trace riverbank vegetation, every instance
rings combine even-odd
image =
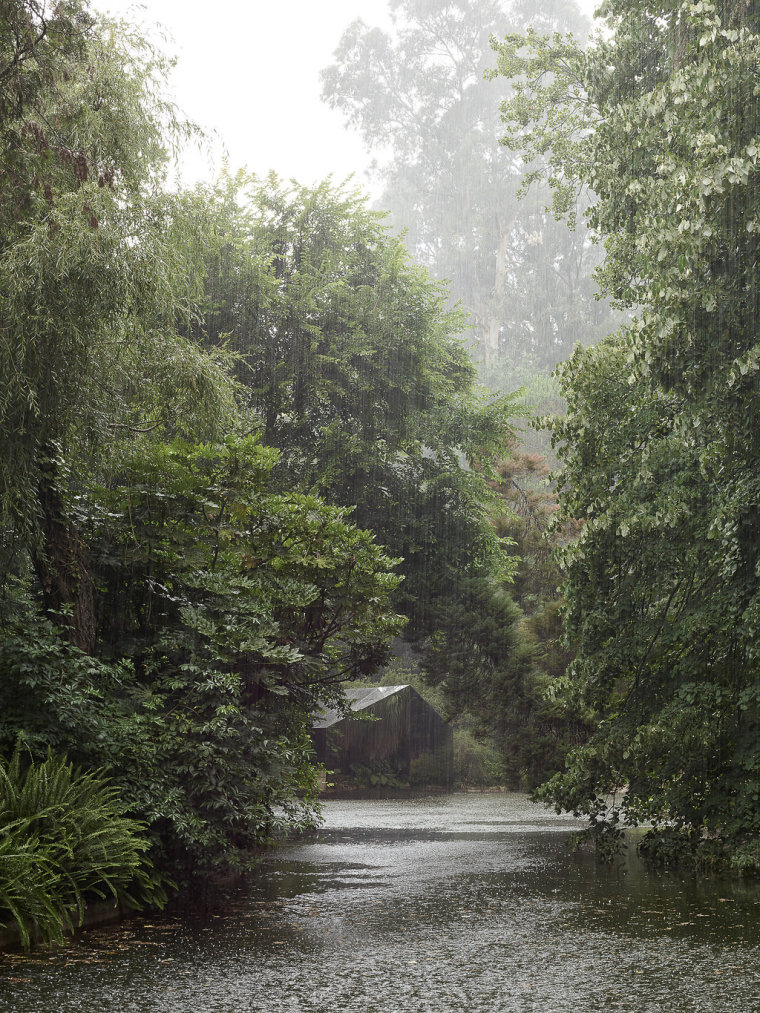
[[[347,31],[323,80],[325,98],[375,147],[385,202],[419,258],[451,283],[469,313],[474,353],[489,384],[516,376],[528,387],[550,433],[559,510],[554,514],[550,489],[536,482],[541,466],[524,451],[503,464],[497,488],[510,509],[492,514],[497,530],[517,540],[518,574],[498,623],[477,625],[477,639],[489,670],[472,674],[467,657],[432,649],[421,665],[455,714],[465,712],[502,752],[506,780],[541,788],[537,797],[590,819],[590,833],[606,849],[625,823],[654,822],[647,852],[709,868],[728,860],[739,870],[757,868],[759,766],[756,640],[757,578],[756,537],[757,263],[758,18],[744,1],[659,4],[608,2],[600,7],[604,29],[586,45],[586,27],[572,4],[418,4],[399,0],[386,33],[357,22]],[[476,83],[485,66],[489,84],[502,87],[502,160],[496,154],[487,125],[495,107]],[[571,226],[560,243],[545,205]],[[483,45],[490,30],[496,68],[489,71]],[[440,197],[441,191],[466,195],[462,209]],[[602,299],[593,313],[592,266]],[[456,609],[445,620],[456,627]]]
[[[168,61],[129,27],[93,17],[85,2],[55,7],[20,2],[1,11],[0,288],[4,308],[0,352],[0,659],[0,747],[18,778],[50,785],[52,768],[102,780],[115,826],[129,827],[132,853],[149,855],[157,885],[244,868],[261,848],[317,818],[316,779],[308,731],[316,703],[339,701],[342,682],[378,669],[401,633],[423,645],[436,633],[453,645],[472,633],[442,624],[447,608],[499,610],[514,567],[489,519],[491,466],[513,435],[514,399],[481,391],[461,337],[462,318],[360,195],[329,183],[310,189],[241,173],[186,193],[166,190],[165,173],[171,151],[197,133],[162,96]],[[22,817],[7,809],[0,869],[4,921],[16,921],[24,937],[56,938],[61,921],[77,923],[87,897],[129,888],[113,871],[113,835],[103,834],[101,869],[58,904],[44,838],[28,823],[26,857],[51,885],[46,900],[37,896],[40,879],[20,874],[14,840]],[[41,794],[35,828],[69,804]],[[66,818],[78,823],[98,807],[85,798]]]
[[[554,28],[584,30],[572,3],[544,13],[536,29],[487,45],[488,31],[522,30],[539,16],[531,4],[482,7],[462,0],[442,10],[399,1],[394,40],[352,26],[324,78],[325,97],[395,156],[383,169],[395,228],[406,227],[409,248],[360,192],[330,181],[311,187],[225,170],[214,185],[169,191],[165,176],[173,152],[199,135],[164,96],[169,61],[129,26],[94,17],[85,0],[48,7],[24,0],[0,8],[0,754],[6,794],[0,850],[0,920],[17,922],[26,941],[77,920],[89,895],[159,901],[169,883],[246,868],[259,850],[318,818],[317,779],[308,731],[318,703],[339,704],[344,682],[375,677],[399,654],[463,729],[462,759],[507,783],[588,818],[595,836],[614,840],[623,821],[656,824],[648,846],[667,858],[681,840],[703,865],[725,855],[741,870],[758,867],[759,717],[757,662],[757,288],[757,24],[745,3],[724,3],[604,4],[609,31],[585,47]],[[102,858],[72,880],[73,842],[54,873],[49,826],[83,826],[103,812]],[[519,377],[546,411],[560,473],[552,482],[543,456],[516,439],[529,414],[517,395],[502,392],[507,377]],[[462,36],[432,77],[428,56],[452,30]],[[510,79],[500,128],[485,96]],[[567,234],[542,206],[551,197],[578,226]],[[388,95],[368,91],[366,66],[382,68]],[[37,809],[11,805],[34,785],[40,786]],[[592,265],[608,302],[593,311]],[[76,886],[55,902],[55,875]],[[463,192],[462,215],[439,197]],[[541,207],[516,196],[535,183]],[[82,788],[75,805],[53,787]]]
[[[649,849],[673,857],[676,840],[694,857],[727,855],[738,869],[758,868],[760,753],[756,619],[759,601],[757,536],[758,482],[757,257],[760,22],[753,6],[743,2],[651,4],[609,1],[602,8],[608,30],[583,51],[568,37],[513,36],[495,45],[500,73],[512,79],[515,92],[503,107],[509,147],[523,151],[553,190],[558,213],[571,213],[576,192],[589,187],[597,197],[586,218],[607,254],[598,276],[603,291],[636,316],[593,349],[578,349],[558,371],[568,414],[550,425],[562,466],[560,517],[583,519],[580,537],[561,550],[567,630],[577,650],[563,689],[596,709],[600,721],[588,742],[571,753],[567,767],[540,790],[539,797],[590,818],[594,834],[606,837],[624,822],[654,822]]]

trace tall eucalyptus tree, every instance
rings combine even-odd
[[[499,145],[499,88],[483,77],[494,62],[488,39],[534,24],[542,31],[572,31],[583,38],[589,25],[572,0],[554,0],[550,3],[459,0],[391,0],[392,31],[386,32],[357,20],[347,28],[336,51],[334,64],[323,71],[323,98],[344,113],[348,125],[359,130],[369,149],[377,154],[376,171],[383,185],[380,205],[391,210],[394,227],[404,231],[410,251],[438,277],[450,280],[452,297],[468,311],[477,355],[491,366],[501,357],[512,365],[547,371],[568,354],[576,339],[588,343],[600,336],[607,309],[594,300],[590,272],[595,260],[582,225],[574,234],[560,227],[543,210],[549,194],[536,188],[518,201],[524,169],[519,159]],[[485,371],[492,382],[498,382],[500,369]]]

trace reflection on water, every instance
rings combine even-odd
[[[27,958],[7,954],[0,961],[0,1013],[159,1013],[447,1013],[452,1010],[473,1013],[585,1013],[589,1011],[760,1013],[760,889],[729,880],[696,883],[682,876],[648,871],[631,854],[607,867],[589,854],[569,854],[565,840],[574,823],[531,805],[522,796],[467,794],[420,799],[329,802],[321,832],[268,858],[257,877],[221,913],[203,918],[147,918],[88,934],[64,950]]]

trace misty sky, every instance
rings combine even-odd
[[[388,25],[387,0],[253,0],[217,0],[212,4],[194,5],[184,0],[147,0],[139,6],[127,0],[93,0],[96,7],[147,25],[161,22],[175,39],[165,48],[179,58],[173,78],[174,97],[187,115],[218,136],[213,148],[217,165],[224,147],[233,168],[245,166],[263,175],[271,169],[308,185],[332,173],[339,180],[354,172],[358,182],[367,185],[363,172],[369,160],[358,137],[344,129],[342,117],[320,101],[319,70],[331,62],[333,52],[345,27],[358,16],[371,25]],[[208,154],[188,150],[181,167],[183,182],[190,183],[214,175]],[[581,6],[590,13],[598,0],[581,0]]]

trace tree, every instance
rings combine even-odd
[[[178,137],[185,129],[157,92],[168,62],[123,26],[104,24],[96,28],[84,2],[59,5],[48,17],[44,4],[21,4],[5,12],[0,43],[6,86],[0,121],[0,297],[3,307],[3,341],[0,350],[0,518],[8,533],[2,548],[12,556],[3,565],[13,567],[13,553],[30,551],[48,610],[66,618],[74,644],[91,651],[95,632],[87,553],[70,515],[66,492],[79,481],[78,448],[101,448],[120,427],[147,423],[140,413],[157,393],[192,388],[194,421],[212,431],[230,413],[230,386],[211,356],[202,359],[177,336],[176,323],[192,302],[178,245],[167,228],[170,219],[178,229],[175,201],[161,193],[160,179],[167,156],[166,130],[173,127]]]
[[[5,132],[24,116],[30,108],[38,105],[42,95],[59,81],[61,72],[68,61],[81,57],[93,35],[94,20],[86,4],[78,1],[60,3],[50,9],[46,3],[33,0],[5,0],[0,7],[0,121]]]
[[[548,4],[487,2],[467,0],[394,0],[390,5],[393,28],[390,34],[357,20],[346,30],[336,51],[336,62],[323,72],[323,96],[329,104],[343,112],[349,125],[360,131],[369,149],[380,153],[376,173],[385,185],[379,205],[390,209],[394,228],[403,231],[411,253],[437,277],[450,281],[452,299],[460,300],[468,313],[478,354],[490,368],[484,375],[497,386],[508,386],[499,358],[507,360],[511,370],[547,371],[568,354],[576,340],[590,341],[602,334],[609,309],[594,300],[590,273],[595,258],[583,226],[573,234],[557,225],[544,209],[549,196],[535,187],[524,200],[517,199],[523,177],[520,161],[498,145],[498,98],[493,82],[483,79],[493,60],[488,38],[533,22],[542,30],[576,31],[583,38],[588,26],[574,3],[561,0]]]
[[[12,96],[0,110],[0,297],[3,313],[0,347],[0,654],[2,661],[0,743],[9,756],[19,735],[38,760],[52,747],[86,767],[106,767],[128,811],[148,823],[161,862],[183,870],[240,865],[284,828],[313,821],[315,775],[306,731],[317,700],[340,701],[339,681],[378,666],[402,622],[387,603],[398,582],[373,538],[350,523],[348,510],[293,492],[284,476],[275,490],[269,477],[278,455],[254,442],[243,387],[232,377],[229,351],[190,335],[200,312],[207,249],[197,200],[163,191],[163,172],[171,146],[190,131],[161,95],[166,60],[126,26],[93,21],[85,4],[63,5],[48,18],[44,5],[29,4],[0,26],[0,68]]]
[[[599,195],[588,220],[605,241],[607,256],[601,276],[609,293],[623,305],[641,307],[634,322],[594,350],[578,351],[560,373],[569,414],[553,428],[564,466],[563,515],[584,518],[581,537],[562,552],[570,632],[579,648],[570,672],[570,688],[601,708],[603,720],[589,742],[572,756],[566,772],[549,782],[542,794],[563,807],[588,814],[600,835],[615,830],[619,818],[675,824],[697,854],[722,843],[739,866],[757,864],[757,805],[760,780],[758,674],[754,631],[758,597],[755,527],[758,493],[756,305],[757,136],[760,131],[753,94],[760,49],[756,14],[744,3],[613,3],[603,5],[611,33],[583,54],[565,40],[507,39],[501,52],[502,70],[526,75],[505,110],[512,140],[530,152],[542,150],[561,108],[551,101],[561,89],[575,97],[568,114],[586,121],[587,134],[551,161],[549,174],[559,194],[583,180]],[[628,791],[610,805],[609,793],[625,784]]]
[[[403,636],[414,645],[431,680],[444,686],[454,707],[467,705],[466,685],[488,694],[495,659],[507,670],[518,647],[517,611],[509,595],[515,563],[491,524],[492,492],[486,478],[513,439],[512,420],[521,414],[511,397],[490,397],[474,385],[474,370],[458,333],[462,316],[446,308],[446,289],[412,264],[400,240],[392,236],[381,215],[368,209],[365,198],[328,182],[313,189],[240,175],[201,195],[196,215],[210,221],[204,323],[196,332],[198,342],[224,342],[240,356],[238,378],[249,389],[252,414],[260,420],[262,439],[279,450],[280,458],[273,473],[281,488],[294,484],[341,506],[352,506],[357,524],[372,531],[398,563],[403,581],[393,594],[393,605],[409,620]]]
[[[239,379],[249,389],[252,407],[261,422],[262,441],[281,451],[275,473],[283,487],[295,484],[341,506],[354,506],[358,526],[371,529],[393,556],[403,557],[403,581],[396,601],[410,620],[409,635],[421,641],[436,628],[436,601],[455,595],[459,580],[479,572],[497,581],[509,577],[509,568],[487,517],[488,489],[484,474],[512,436],[512,418],[519,413],[511,396],[489,397],[474,384],[474,371],[460,337],[461,315],[446,308],[446,291],[411,263],[403,246],[357,193],[325,183],[311,189],[239,176],[204,197],[206,213],[216,224],[216,245],[209,244],[207,301],[197,340],[228,345],[240,356]],[[470,468],[466,461],[481,461],[482,470]]]
[[[474,733],[491,747],[497,759],[499,782],[523,790],[532,790],[562,767],[567,751],[585,742],[593,725],[591,710],[577,699],[564,698],[565,674],[573,653],[562,643],[560,572],[551,552],[570,538],[575,525],[554,525],[556,498],[547,478],[548,469],[542,456],[513,450],[512,455],[498,465],[491,485],[497,495],[491,508],[492,523],[498,535],[504,539],[516,570],[508,595],[483,594],[483,587],[474,581],[457,601],[451,603],[441,627],[458,630],[458,637],[435,637],[422,665],[429,680],[439,687],[447,708],[455,715],[466,715]]]
[[[577,535],[577,522],[558,522],[556,493],[545,457],[517,450],[498,466],[494,485],[503,506],[494,513],[496,532],[514,542],[510,551],[518,562],[512,594],[521,611],[518,632],[525,662],[509,693],[495,697],[488,710],[502,754],[507,782],[531,791],[562,767],[569,749],[584,744],[594,724],[593,712],[576,697],[563,696],[567,668],[573,657],[572,646],[563,642],[562,615],[564,603],[560,593],[562,576],[555,557],[556,550]]]

